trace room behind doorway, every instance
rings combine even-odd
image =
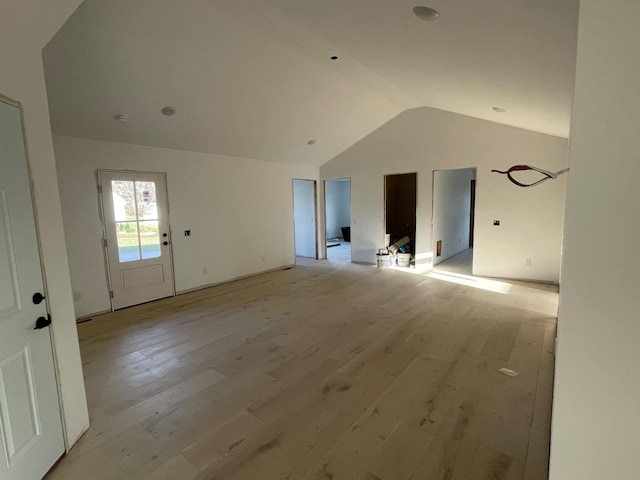
[[[333,261],[347,262],[351,262],[351,188],[350,179],[346,179],[325,180],[325,228],[326,250],[326,258]]]
[[[467,252],[463,257],[468,264],[470,272],[473,260],[473,239],[476,171],[475,167],[451,170],[437,170],[433,172],[433,239],[434,267],[455,256]]]
[[[293,179],[294,226],[295,257],[317,258],[317,233],[316,210],[316,181],[312,180],[298,179]]]

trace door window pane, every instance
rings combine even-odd
[[[116,232],[118,245],[119,259],[121,263],[140,260],[140,245],[138,227],[138,223],[134,221],[132,222],[116,222]]]
[[[142,253],[142,259],[156,258],[161,256],[161,244],[158,221],[143,221],[139,222],[139,234]]]
[[[155,182],[136,181],[135,186],[137,206],[138,220],[158,220],[156,201],[156,189]]]
[[[152,181],[140,181],[112,180],[112,197],[118,243],[119,259],[121,263],[160,257],[162,254],[157,207],[156,184]]]
[[[112,180],[112,198],[114,210],[114,215],[116,222],[128,220],[137,220],[135,196],[135,187],[133,181]]]

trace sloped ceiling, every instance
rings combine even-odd
[[[440,11],[441,19],[428,23],[413,16],[414,0],[326,0],[318,3],[306,0],[86,0],[43,51],[54,134],[320,166],[407,108],[429,106],[558,136],[568,136],[575,64],[578,0],[434,0],[426,4]],[[161,107],[175,106],[178,112],[169,118],[160,114]],[[125,112],[130,116],[125,125],[113,119],[114,115]],[[494,113],[492,106],[505,107],[506,113]]]
[[[39,50],[49,41],[80,3],[80,0],[2,0],[0,11],[0,44],[3,51],[9,52],[14,49],[32,48]],[[21,45],[16,45],[17,41]]]

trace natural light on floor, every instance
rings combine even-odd
[[[424,276],[448,282],[480,289],[503,294],[508,294],[512,288],[512,284],[502,281],[444,271],[438,269],[434,270],[426,266],[419,266],[415,268],[410,268],[394,266],[390,266],[389,269],[402,272]]]

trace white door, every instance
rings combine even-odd
[[[118,309],[174,295],[174,288],[165,173],[128,172],[100,170],[98,174],[102,199],[106,246],[113,308]]]
[[[4,480],[39,480],[64,452],[64,444],[53,359],[51,338],[48,323],[46,302],[33,295],[43,293],[43,283],[23,137],[20,109],[0,99],[0,478]],[[38,317],[40,328],[35,329]]]

